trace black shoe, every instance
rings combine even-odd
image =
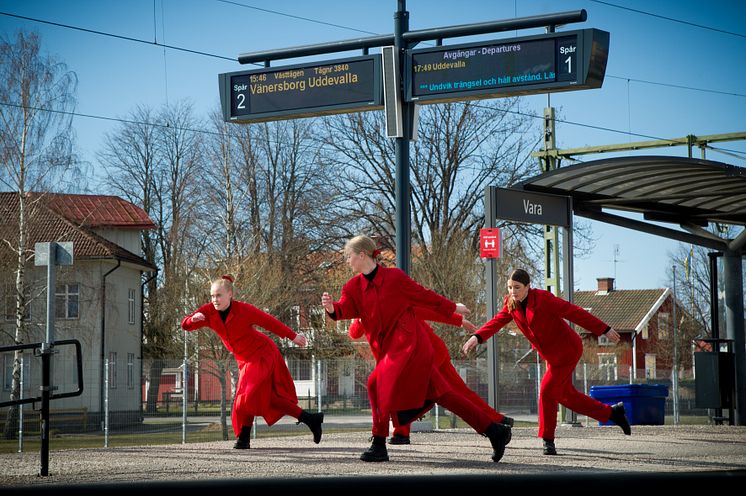
[[[408,445],[410,444],[410,440],[409,436],[404,436],[395,434],[390,439],[389,437],[388,443],[394,445]]]
[[[421,417],[431,409],[434,403],[428,400],[422,407],[406,410],[401,411],[397,412],[397,418],[400,425],[406,425],[410,423],[416,419]]]
[[[612,411],[609,420],[621,427],[625,435],[631,435],[631,428],[627,418],[625,414],[624,403],[620,402],[612,406]]]
[[[512,439],[512,428],[514,424],[514,419],[510,417],[506,416],[504,416],[504,418],[500,423],[507,426],[511,427],[508,438],[505,444],[505,445],[509,444]]]
[[[371,446],[365,451],[364,451],[360,457],[361,460],[367,462],[380,462],[389,461],[387,450],[385,443],[385,438],[373,438],[373,442]]]
[[[239,435],[235,442],[233,447],[236,449],[250,449],[250,440],[251,426],[243,426]]]
[[[313,413],[309,413],[303,409],[297,423],[295,424],[303,423],[307,425],[313,434],[314,443],[318,444],[320,442],[322,435],[322,428],[321,426],[323,422],[324,416],[324,412]]]
[[[553,440],[543,440],[543,454],[546,455],[557,455],[557,453],[554,442]]]
[[[504,454],[505,448],[511,437],[511,427],[501,423],[496,423],[492,422],[485,431],[484,435],[489,438],[493,448],[493,452],[492,459],[494,462],[498,462]]]
[[[241,439],[237,439],[233,446],[234,449],[250,449],[250,442],[247,438],[246,440]]]

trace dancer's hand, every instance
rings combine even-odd
[[[196,312],[196,313],[192,315],[192,322],[200,322],[205,320],[206,319],[205,315],[200,312]]]
[[[472,349],[476,348],[479,343],[477,337],[475,336],[471,336],[466,342],[463,346],[463,352],[466,356]]]
[[[477,329],[477,327],[467,319],[463,318],[462,321],[462,327],[467,330],[470,334],[473,334]]]
[[[456,303],[456,308],[455,313],[457,313],[463,315],[467,315],[471,312],[470,311],[464,304],[460,303]]]
[[[330,313],[334,313],[334,309],[333,300],[331,296],[330,296],[328,292],[324,292],[322,295],[321,299],[321,303],[325,310]]]
[[[610,330],[605,333],[605,335],[608,339],[614,343],[618,343],[620,340],[620,336],[618,332],[615,329],[611,328]]]
[[[307,345],[307,338],[302,334],[297,334],[295,338],[291,341],[294,343],[299,346],[304,347]]]

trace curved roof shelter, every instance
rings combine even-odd
[[[517,184],[514,189],[567,196],[572,197],[573,211],[576,215],[719,250],[732,250],[742,253],[746,239],[743,231],[733,240],[722,238],[704,229],[711,223],[746,226],[746,169],[714,161],[670,156],[638,156],[603,159],[555,169]],[[609,209],[641,214],[645,220],[641,221],[609,213]],[[651,222],[678,224],[683,230],[662,227]]]
[[[733,341],[733,350],[735,355],[736,425],[746,425],[746,381],[736,379],[746,377],[746,359],[744,323],[743,257],[746,236],[746,169],[718,162],[699,159],[663,156],[639,156],[596,160],[553,170],[519,183],[513,188],[531,192],[571,196],[574,214],[595,220],[699,245],[723,252],[726,325],[728,338]],[[732,240],[704,229],[711,224],[739,225],[743,227]],[[608,209],[642,214],[643,221],[608,212]],[[659,223],[677,224],[681,229],[663,227]]]

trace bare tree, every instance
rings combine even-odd
[[[33,192],[41,192],[64,186],[76,174],[76,158],[73,152],[73,135],[71,129],[72,112],[75,106],[76,76],[61,62],[41,52],[41,39],[37,34],[19,32],[13,41],[4,36],[0,41],[0,77],[4,83],[0,87],[0,155],[1,164],[0,185],[18,194],[17,230],[13,236],[2,240],[15,257],[15,288],[16,302],[14,344],[22,344],[26,337],[25,315],[28,303],[26,264],[33,254],[28,239],[29,220],[35,208],[34,202],[42,199],[41,195],[29,196]],[[14,358],[11,400],[19,399],[21,352],[16,350]],[[4,435],[11,439],[17,431],[18,408],[9,408]]]
[[[149,371],[150,383],[147,404],[148,411],[155,411],[162,365],[160,358],[176,355],[179,349],[176,330],[187,306],[183,297],[183,288],[205,241],[194,233],[195,217],[202,198],[200,190],[200,174],[203,158],[201,133],[196,130],[198,124],[189,103],[181,102],[156,113],[145,107],[137,107],[117,130],[108,136],[103,151],[98,155],[108,172],[106,183],[111,190],[144,209],[157,226],[154,232],[144,232],[142,242],[144,258],[160,268],[158,277],[151,280],[146,289],[146,321],[144,327],[144,353],[153,359]]]

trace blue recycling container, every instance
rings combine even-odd
[[[627,385],[599,386],[591,386],[590,391],[591,397],[606,404],[613,405],[620,402],[624,403],[625,412],[630,425],[663,425],[665,416],[665,400],[668,395],[668,386],[660,384],[629,384]],[[599,422],[599,425],[616,425],[610,422]]]

